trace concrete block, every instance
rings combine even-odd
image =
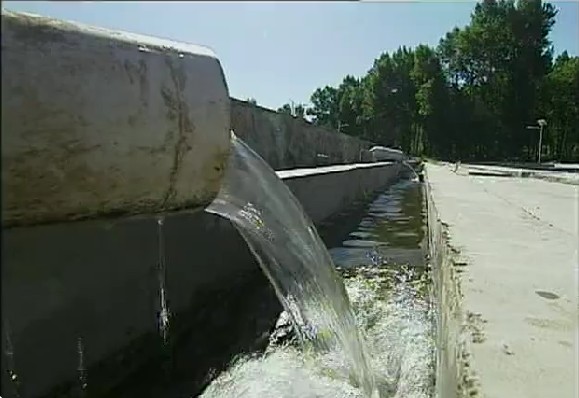
[[[2,215],[5,225],[25,225],[114,214],[131,214],[198,206],[210,202],[217,192],[229,149],[230,103],[227,87],[219,61],[211,50],[204,47],[81,25],[27,14],[20,14],[2,10],[2,57],[2,150],[1,154],[3,194]]]

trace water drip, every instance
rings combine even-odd
[[[165,218],[160,216],[157,220],[158,230],[158,248],[159,254],[157,271],[159,287],[159,303],[158,324],[159,332],[162,338],[163,343],[165,346],[168,342],[170,322],[170,313],[167,305],[166,290],[166,274],[165,251],[164,232],[163,230]]]
[[[6,370],[13,387],[13,390],[15,397],[19,398],[22,396],[21,391],[21,384],[20,380],[16,371],[14,355],[14,348],[12,342],[11,336],[11,332],[8,321],[6,319],[4,322],[5,344],[5,351],[4,353],[7,359],[7,368]]]
[[[80,336],[77,340],[78,367],[78,374],[79,384],[82,396],[86,396],[86,390],[88,386],[87,379],[87,371],[85,367],[84,360],[84,346],[83,341]]]

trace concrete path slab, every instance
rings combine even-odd
[[[573,169],[569,165],[564,169],[556,166],[549,170],[539,170],[511,167],[495,166],[477,165],[463,164],[459,169],[459,175],[462,172],[474,175],[495,174],[498,176],[505,176],[531,178],[541,179],[553,182],[557,182],[575,185],[579,185],[579,173],[575,171],[568,171]]]
[[[483,177],[455,174],[450,166],[428,164],[426,168],[433,199],[443,222],[447,223],[452,245],[459,249],[469,264],[462,275],[463,312],[480,316],[482,337],[472,342],[472,366],[479,379],[481,396],[491,398],[543,398],[547,397],[574,398],[579,396],[578,381],[578,253],[579,186],[523,178]]]

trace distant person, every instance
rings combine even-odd
[[[457,173],[459,168],[460,168],[461,164],[461,162],[459,159],[455,164],[454,172]]]

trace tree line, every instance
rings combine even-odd
[[[451,160],[535,160],[538,150],[538,119],[545,119],[542,151],[543,159],[579,161],[579,56],[572,57],[565,51],[554,59],[554,50],[549,38],[557,12],[552,4],[538,0],[485,0],[475,5],[468,26],[455,28],[446,34],[435,48],[421,44],[414,48],[400,47],[396,52],[380,54],[364,77],[346,76],[338,87],[328,86],[314,90],[309,109],[301,104],[287,104],[277,110],[298,117],[310,116],[315,124],[327,127],[383,145],[402,148],[407,153]]]

